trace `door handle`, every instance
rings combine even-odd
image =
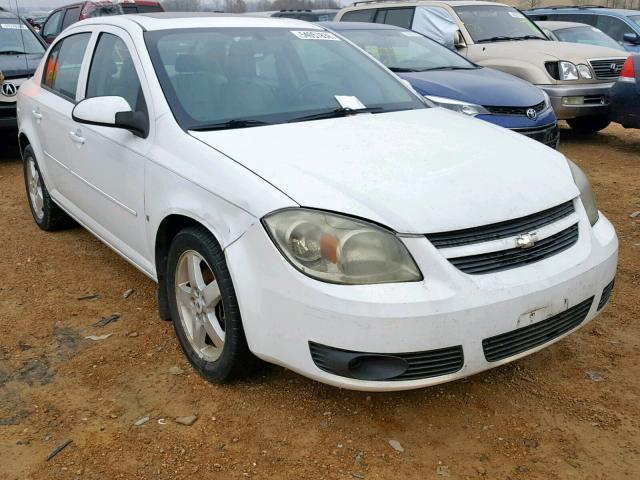
[[[79,132],[76,132],[72,131],[68,133],[72,141],[81,145],[85,143],[85,138],[81,136],[80,136]]]
[[[35,119],[40,120],[43,118],[43,115],[36,110],[32,110],[32,114]]]

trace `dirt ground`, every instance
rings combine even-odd
[[[184,479],[188,478],[325,479],[545,479],[640,479],[640,322],[640,217],[629,216],[640,209],[640,132],[613,126],[598,135],[582,138],[563,128],[561,150],[583,168],[591,178],[601,209],[617,227],[621,247],[617,282],[610,305],[601,316],[581,330],[537,354],[474,377],[433,388],[390,394],[350,392],[319,384],[278,367],[269,367],[252,379],[225,386],[210,385],[191,370],[177,344],[171,324],[157,319],[154,284],[80,227],[51,235],[38,230],[31,218],[25,198],[20,160],[11,135],[0,140],[0,479]],[[122,314],[120,319],[101,328],[90,325],[115,312]],[[177,416],[198,415],[191,427],[174,422]],[[73,441],[49,462],[46,456],[67,439]],[[113,334],[101,342],[84,339],[89,335]],[[394,451],[388,440],[399,441],[405,452]],[[139,427],[133,424],[147,415],[150,419]],[[179,367],[184,373],[171,374],[172,367]],[[126,300],[122,294],[129,289],[135,290]],[[78,300],[85,295],[97,295],[96,299]]]

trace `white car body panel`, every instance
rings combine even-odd
[[[206,17],[198,15],[179,19],[144,16],[107,17],[83,21],[66,30],[60,38],[82,31],[93,31],[87,57],[101,30],[120,35],[132,54],[150,115],[150,136],[144,140],[127,131],[76,123],[71,119],[72,103],[40,87],[42,68],[19,90],[18,113],[21,138],[31,144],[46,184],[55,202],[95,235],[154,280],[160,279],[155,256],[157,234],[164,221],[174,215],[189,217],[209,230],[223,248],[237,295],[249,347],[257,356],[332,385],[362,390],[396,390],[422,387],[462,377],[529,355],[553,342],[491,364],[483,356],[481,339],[543,320],[593,296],[594,301],[583,324],[595,317],[599,297],[615,275],[618,242],[613,227],[603,215],[592,228],[563,155],[499,127],[439,109],[378,114],[214,132],[185,132],[179,127],[165,99],[146,50],[141,26],[147,29],[226,26],[320,29],[297,20],[242,17]],[[344,286],[320,282],[300,273],[283,257],[260,222],[264,216],[279,209],[299,206],[313,207],[368,219],[397,231],[423,274],[424,280],[412,283]],[[423,234],[479,226],[532,214],[571,200],[576,212],[538,231],[543,239],[578,221],[580,237],[575,245],[560,254],[527,266],[487,275],[468,275],[455,268],[446,258],[503,250],[513,244],[513,238],[438,250]],[[366,381],[329,374],[314,364],[309,351],[309,341],[349,350],[382,353],[426,351],[458,344],[464,347],[464,367],[453,374],[407,381]],[[84,98],[87,69],[85,60],[76,99]],[[71,131],[85,142],[71,141]]]

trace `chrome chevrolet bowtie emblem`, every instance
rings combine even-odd
[[[530,233],[520,234],[516,239],[516,247],[518,248],[527,249],[533,247],[538,240],[537,234],[534,232]]]
[[[534,108],[530,108],[526,110],[526,115],[529,119],[534,120],[537,116],[537,112]]]
[[[4,83],[2,86],[0,92],[1,90],[2,95],[7,97],[11,97],[15,96],[17,92],[17,88],[14,84],[10,83]]]

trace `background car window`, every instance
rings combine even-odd
[[[587,24],[592,26],[596,26],[597,20],[597,16],[593,14],[581,13],[559,13],[556,15],[550,15],[549,20],[565,21],[572,22]]]
[[[623,42],[623,37],[625,33],[635,33],[632,28],[623,21],[617,18],[608,16],[600,15],[598,18],[596,26],[616,41],[622,44]]]
[[[80,13],[80,7],[73,7],[68,9],[67,8],[64,18],[61,30],[63,30],[69,26],[79,21]]]
[[[86,95],[87,98],[102,96],[119,96],[124,98],[134,111],[144,111],[145,107],[141,86],[131,55],[125,43],[117,36],[102,32],[95,49],[89,73]]]
[[[373,22],[374,16],[377,10],[371,9],[366,9],[362,10],[356,10],[347,12],[342,16],[341,21],[348,22],[364,22],[369,23]]]
[[[556,30],[555,34],[560,41],[596,45],[620,50],[622,47],[613,39],[596,28],[588,26],[577,26],[579,27],[574,27]]]
[[[2,19],[0,26],[0,54],[5,54],[9,52],[25,52],[29,54],[40,54],[44,53],[44,48],[31,30],[25,25],[16,19]]]
[[[59,31],[59,27],[63,18],[64,10],[59,10],[61,11],[54,12],[49,18],[43,27],[42,34],[44,38],[49,37],[57,35]]]
[[[409,29],[411,28],[414,11],[414,8],[394,8],[386,10],[386,14],[383,22],[376,22],[379,23],[383,23]],[[380,15],[382,11],[381,10],[377,13]]]
[[[53,90],[59,93],[70,100],[75,101],[77,87],[81,65],[91,33],[82,33],[80,34],[72,35],[57,43],[48,56],[43,77],[43,84]]]
[[[627,17],[640,28],[640,15],[633,15],[631,16]]]

